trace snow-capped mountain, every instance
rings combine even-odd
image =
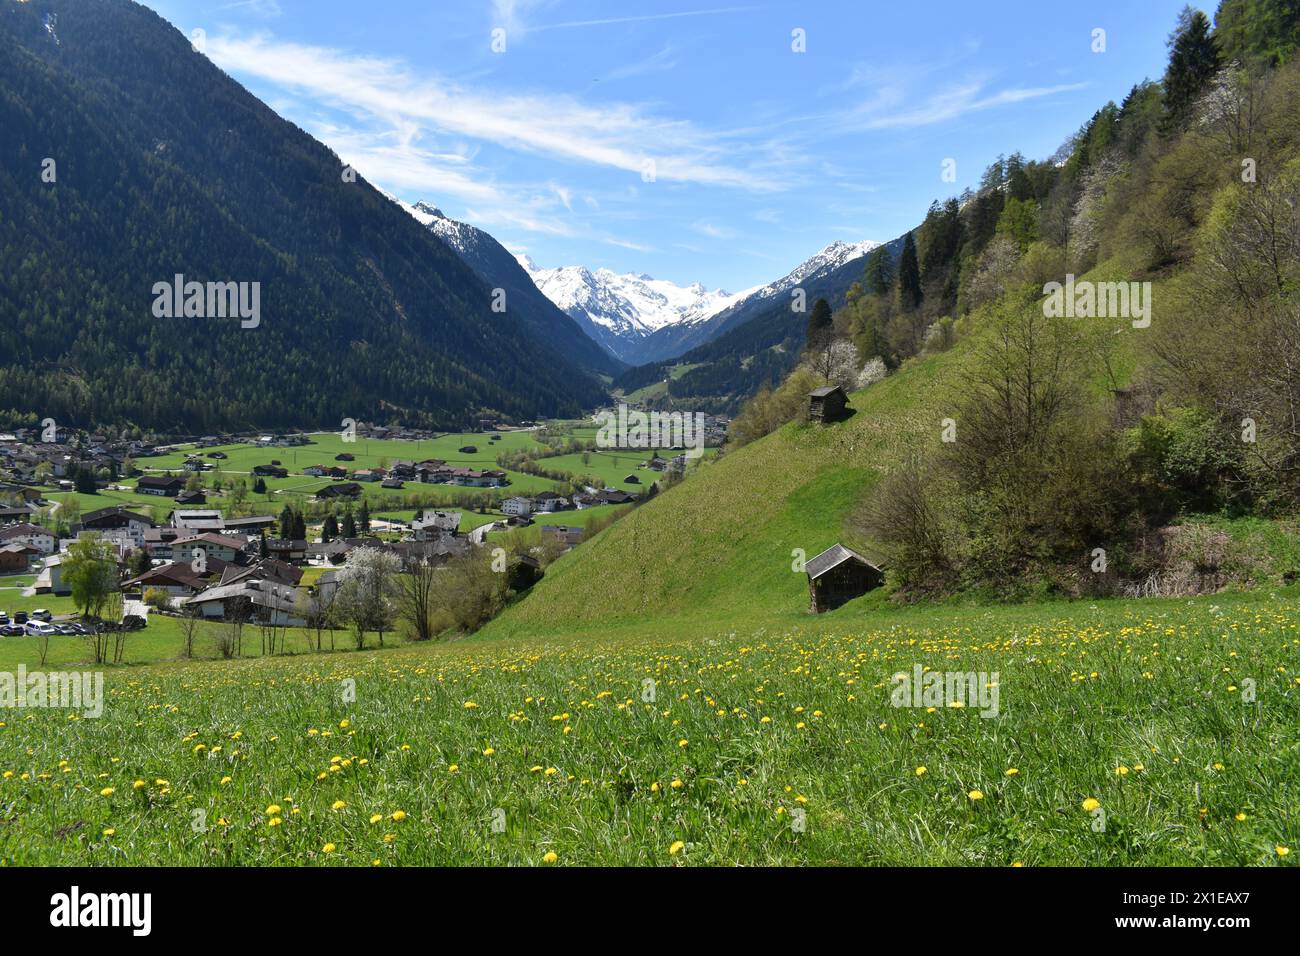
[[[450,247],[482,280],[488,289],[504,291],[507,311],[523,322],[539,339],[557,346],[583,368],[613,374],[622,369],[623,365],[580,320],[568,316],[539,290],[530,276],[511,253],[489,234],[472,225],[447,218],[438,208],[427,202],[418,202],[413,206],[389,196]]]
[[[784,276],[770,283],[738,294],[731,301],[696,322],[662,327],[641,343],[639,363],[655,362],[679,356],[693,348],[706,344],[766,311],[797,287],[806,292],[806,308],[811,308],[816,297],[825,296],[837,307],[845,291],[863,267],[860,260],[881,244],[871,240],[849,243],[837,240],[802,262]]]
[[[869,241],[851,243],[835,241],[772,283],[735,293],[709,289],[699,282],[686,286],[636,273],[617,274],[607,269],[591,270],[579,265],[542,270],[526,255],[518,259],[539,289],[557,306],[578,321],[589,334],[625,362],[637,365],[672,357],[705,342],[742,321],[745,314],[797,286],[813,283],[876,248],[880,243]]]
[[[562,310],[579,322],[590,335],[621,359],[634,364],[649,360],[641,354],[641,343],[656,332],[667,327],[698,324],[737,301],[744,293],[732,294],[720,289],[710,290],[699,282],[686,286],[636,273],[619,274],[604,268],[590,270],[582,266],[570,266],[548,269],[539,268],[528,256],[520,256],[519,261],[541,291]]]
[[[836,240],[776,281],[753,290],[744,299],[764,299],[790,290],[808,281],[823,275],[851,261],[865,256],[879,246],[879,242],[868,240],[852,243]]]

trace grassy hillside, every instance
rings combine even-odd
[[[690,480],[657,497],[552,567],[545,580],[525,599],[488,628],[489,635],[633,624],[654,614],[654,630],[672,626],[675,617],[786,622],[801,620],[808,604],[805,575],[792,571],[792,551],[801,547],[809,558],[844,537],[844,521],[880,475],[919,441],[938,440],[945,388],[958,379],[968,349],[964,347],[908,365],[898,374],[851,397],[856,413],[847,421],[825,427],[795,423],[766,438],[700,466]]]

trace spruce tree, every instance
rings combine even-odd
[[[898,269],[898,291],[900,307],[906,310],[915,309],[921,302],[922,294],[917,250],[913,233],[909,232],[905,238]]]
[[[1166,124],[1167,131],[1179,130],[1190,118],[1193,107],[1220,65],[1220,55],[1217,42],[1211,34],[1210,22],[1203,13],[1187,5],[1180,15],[1178,25],[1169,40],[1170,58],[1164,81]]]
[[[833,333],[833,318],[831,309],[827,301],[823,298],[818,298],[815,303],[808,319],[806,337],[806,346],[808,350],[813,351],[822,348]]]
[[[893,270],[888,249],[882,245],[873,250],[867,257],[864,275],[866,291],[877,296],[884,296],[888,291],[893,280]]]
[[[339,532],[338,522],[332,511],[325,519],[322,529],[322,543],[328,543],[338,536]]]

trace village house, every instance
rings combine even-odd
[[[56,551],[57,540],[54,534],[45,528],[30,524],[17,524],[0,528],[0,546],[14,544],[26,545],[32,547],[42,554],[49,555]]]
[[[533,509],[533,503],[529,498],[516,496],[509,498],[502,502],[501,509],[502,513],[511,516],[525,516],[530,515]]]
[[[191,563],[179,561],[158,566],[143,574],[124,581],[121,586],[124,593],[137,591],[142,594],[148,590],[160,590],[174,598],[188,597],[208,586],[210,577],[215,573],[210,569],[205,575],[195,571]]]
[[[137,480],[136,491],[140,494],[167,497],[174,497],[184,490],[185,483],[183,479],[172,476],[160,476],[146,475]]]
[[[252,515],[248,516],[225,518],[220,529],[225,533],[232,534],[257,534],[262,531],[272,528],[278,523],[278,519],[271,515]]]
[[[79,524],[73,526],[73,532],[81,530],[98,532],[121,531],[126,533],[136,548],[144,548],[146,532],[154,528],[154,523],[152,519],[121,506],[115,506],[89,512],[82,515]]]
[[[24,504],[19,506],[9,507],[0,507],[0,524],[16,523],[21,522],[29,522],[36,514],[36,510],[29,505]]]
[[[176,539],[172,544],[173,554],[183,560],[191,560],[196,550],[202,550],[209,561],[216,559],[229,563],[234,563],[247,547],[250,539],[240,535],[228,535],[210,532],[205,532],[200,534]]]
[[[169,522],[173,528],[194,533],[209,531],[222,531],[227,525],[221,512],[216,510],[196,509],[174,509],[170,515]]]
[[[185,600],[185,607],[196,608],[204,619],[228,620],[240,616],[250,623],[263,623],[279,626],[304,626],[306,622],[300,611],[299,588],[269,580],[251,579],[209,588]]]
[[[411,524],[414,540],[419,541],[436,540],[440,538],[454,538],[458,532],[462,518],[461,512],[436,511],[425,511],[422,516],[415,519]]]
[[[172,546],[177,537],[182,536],[182,532],[174,528],[151,528],[144,531],[142,547],[152,560],[170,560],[173,556]]]
[[[21,543],[0,544],[0,574],[27,573],[30,569],[33,561],[39,557],[40,553],[37,549],[29,545]]]
[[[303,563],[307,560],[308,548],[308,541],[301,539],[273,539],[267,538],[265,543],[268,556],[287,563]]]
[[[535,496],[533,500],[533,510],[545,513],[551,513],[567,509],[570,503],[566,497],[554,492],[546,491]]]
[[[316,492],[315,497],[319,500],[346,499],[355,499],[363,496],[363,488],[355,482],[344,482],[326,486]]]

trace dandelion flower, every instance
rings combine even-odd
[[[924,776],[927,772],[927,768],[924,766],[917,766],[914,772],[917,777]]]
[[[100,792],[100,796],[109,797],[115,793],[115,788],[111,787],[104,787]]]
[[[683,841],[678,840],[678,841],[673,842],[669,848],[669,855],[675,855],[683,849],[685,845]]]
[[[337,812],[343,810],[346,806],[346,802],[342,800],[335,800],[331,807],[332,810]]]
[[[543,856],[543,861],[548,864],[554,863],[558,860],[558,856],[554,851],[550,851]]]
[[[984,798],[984,794],[979,789],[974,789],[968,792],[968,798],[973,802],[981,800]]]
[[[398,809],[391,814],[390,819],[395,822],[400,822],[406,819],[407,815],[405,811]]]
[[[1009,777],[1018,775],[1019,773],[1018,768],[1012,767],[1007,769],[1004,773],[1004,775]]]
[[[336,845],[333,843],[326,843],[323,848],[323,852],[328,854],[336,851]]]
[[[1083,810],[1090,813],[1101,807],[1100,801],[1093,797],[1089,797],[1082,801],[1081,805]]]

